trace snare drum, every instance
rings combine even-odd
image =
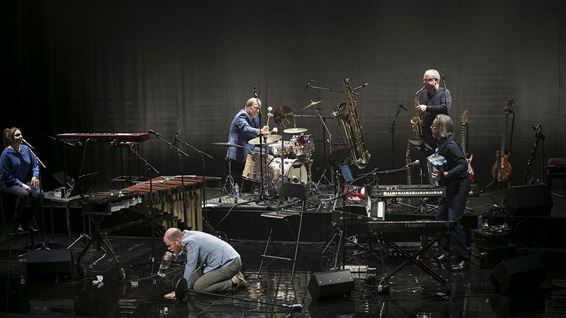
[[[298,159],[284,159],[283,164],[284,171],[283,175],[286,182],[296,183],[300,183],[304,185],[308,184],[308,176],[307,169],[304,163]],[[278,188],[281,184],[281,158],[275,158],[270,162],[269,166],[273,180],[277,185]]]
[[[262,178],[261,173],[261,165],[263,161],[264,163],[272,161],[273,156],[267,155],[267,161],[261,160],[260,152],[249,152],[247,156],[243,172],[241,177],[247,180],[257,181],[261,181]],[[267,164],[263,170],[264,173],[268,173]],[[264,159],[266,156],[266,154],[263,154]]]

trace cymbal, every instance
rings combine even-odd
[[[305,110],[318,104],[322,102],[322,100],[316,101],[312,101],[311,99],[311,102],[306,106],[301,109],[302,110],[300,111]]]
[[[244,148],[244,146],[227,142],[215,142],[211,144],[215,145],[231,147]]]
[[[293,112],[291,108],[286,106],[281,106],[277,108],[276,108],[273,113],[273,118],[276,124],[284,127],[285,126],[289,123],[290,123],[293,117]]]
[[[267,144],[271,144],[276,142],[283,138],[282,137],[281,135],[268,135],[267,137],[259,136],[248,141],[249,144],[256,145],[260,145],[260,143]],[[262,142],[260,139],[260,138],[265,138]]]
[[[289,134],[296,134],[303,133],[308,131],[308,129],[304,128],[287,128],[289,129],[284,129],[284,131],[282,132]]]

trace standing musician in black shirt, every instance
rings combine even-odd
[[[451,221],[455,222],[453,229],[448,240],[443,240],[439,242],[443,253],[438,259],[441,261],[447,261],[451,255],[458,262],[452,266],[452,270],[457,271],[463,270],[469,267],[469,255],[467,249],[466,238],[464,228],[461,220],[463,216],[470,187],[468,177],[468,165],[461,147],[454,139],[453,133],[454,125],[452,120],[448,115],[437,115],[430,128],[433,136],[438,142],[437,153],[446,159],[446,164],[441,170],[432,169],[431,178],[440,182],[443,186],[443,193],[438,202],[438,208],[435,219],[441,221]]]
[[[430,69],[425,71],[423,78],[424,89],[417,97],[419,105],[416,106],[416,110],[421,114],[421,119],[422,125],[421,129],[423,142],[430,147],[429,155],[436,148],[437,142],[432,135],[430,127],[433,121],[438,114],[442,114],[449,115],[452,103],[452,99],[449,90],[444,87],[440,87],[440,75],[438,71],[433,69]]]

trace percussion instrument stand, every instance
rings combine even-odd
[[[228,164],[228,175],[226,176],[224,184],[223,189],[227,195],[234,195],[234,189],[235,183],[234,179],[232,175],[231,163],[231,159],[227,158]]]

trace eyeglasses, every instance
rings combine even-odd
[[[423,79],[423,83],[431,82],[437,80],[433,78],[429,78],[427,79]]]

